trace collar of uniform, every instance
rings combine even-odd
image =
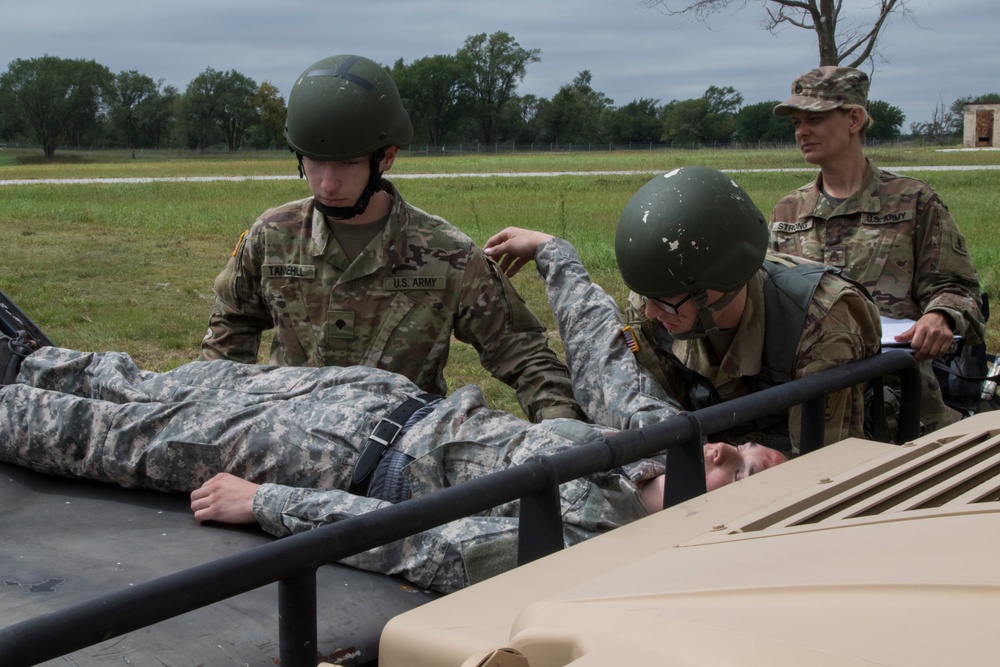
[[[880,170],[866,157],[867,169],[859,190],[845,201],[846,206],[845,215],[861,212],[866,213],[877,213],[881,207],[881,202],[879,196]],[[827,219],[832,216],[833,210],[827,200],[822,194],[823,181],[821,172],[814,181],[801,210],[810,212],[801,217],[813,216]]]
[[[398,237],[404,226],[404,221],[401,212],[403,205],[402,199],[394,185],[389,180],[382,178],[382,189],[392,198],[392,202],[388,221],[385,228],[380,237],[378,256],[374,258],[376,264],[383,264],[383,256],[391,253],[391,239]],[[320,256],[324,254],[333,237],[332,231],[327,223],[325,215],[314,206],[314,200],[310,197],[309,204],[311,211],[311,243],[310,254],[314,256]]]
[[[380,255],[376,259],[380,265],[392,267],[401,263],[405,257],[406,242],[405,235],[411,214],[398,190],[390,180],[383,178],[382,182],[383,190],[392,197],[392,206],[389,219],[384,230],[380,247]]]
[[[314,256],[319,256],[324,253],[329,242],[332,237],[332,233],[327,224],[325,215],[316,208],[314,204],[314,200],[310,199],[309,205],[311,209],[311,245],[310,254]]]
[[[822,175],[818,173],[816,178],[811,184],[800,189],[799,192],[805,191],[801,203],[798,207],[798,216],[800,222],[811,217],[820,217],[824,219],[829,216],[823,214],[829,211],[825,198],[822,195]],[[821,205],[823,206],[823,211],[818,210]]]
[[[760,270],[748,283],[746,305],[735,337],[720,367],[720,375],[727,379],[758,376],[761,371],[765,329],[765,316],[763,304],[763,275]]]
[[[864,180],[858,194],[858,211],[866,213],[876,213],[880,211],[881,207],[880,193],[881,175],[881,171],[867,157],[866,160],[868,166]]]
[[[690,368],[711,381],[725,401],[735,396],[726,389],[733,386],[742,393],[743,385],[739,378],[760,375],[764,343],[763,276],[759,271],[747,285],[747,299],[745,308],[732,343],[716,369],[711,363],[710,342],[704,338],[685,340],[674,340],[673,353]]]
[[[402,262],[403,254],[406,244],[403,234],[405,230],[407,216],[401,197],[389,181],[382,179],[383,190],[391,197],[392,202],[388,219],[383,229],[353,261],[348,263],[345,254],[338,250],[335,258],[334,253],[329,253],[329,261],[340,261],[335,265],[344,273],[340,276],[339,281],[348,281],[370,276],[384,270],[391,270]]]

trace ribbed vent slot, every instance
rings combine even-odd
[[[1000,446],[995,445],[980,453],[927,479],[923,483],[903,489],[893,497],[858,514],[857,516],[872,516],[880,514],[902,503],[911,498],[940,485],[946,487],[939,493],[909,509],[924,509],[940,507],[957,498],[1000,474],[1000,459],[988,468],[957,484],[954,480],[967,470],[989,459],[997,456]]]
[[[1000,487],[994,489],[990,492],[985,495],[974,502],[979,503],[996,502],[1000,502]]]
[[[986,470],[979,473],[972,477],[963,484],[940,494],[929,500],[919,505],[916,509],[921,509],[941,507],[951,502],[962,495],[1000,476],[1000,461]],[[985,496],[973,501],[977,503],[997,501],[1000,494],[1000,484],[989,490]]]
[[[895,495],[857,515],[870,516],[879,514],[919,494],[981,461],[997,455],[1000,451],[1000,442],[996,444],[957,466],[949,468],[919,484],[908,484],[907,480],[960,455],[970,449],[990,439],[990,434],[986,433],[953,447],[938,452],[933,456],[911,467],[906,467],[897,474],[878,483],[852,494],[841,502],[789,525],[806,525],[818,523],[831,517],[843,514],[852,507],[864,503],[869,499],[897,486],[901,487]]]

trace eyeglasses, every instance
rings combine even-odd
[[[690,293],[677,302],[672,303],[659,298],[642,296],[641,299],[644,306],[651,300],[657,307],[671,315],[676,315],[680,307],[691,298],[692,294]]]

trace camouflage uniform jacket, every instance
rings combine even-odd
[[[869,170],[859,192],[845,201],[835,211],[823,195],[821,177],[781,199],[771,214],[772,245],[774,250],[842,268],[847,276],[863,284],[872,295],[882,315],[897,319],[919,319],[926,311],[937,310],[945,312],[954,325],[954,330],[974,343],[984,340],[985,326],[979,303],[979,281],[965,240],[943,202],[926,183],[879,169],[869,161]]]
[[[658,366],[657,373],[677,388],[683,382],[673,370],[673,358],[708,381],[723,401],[743,396],[758,388],[764,355],[766,315],[764,305],[764,282],[769,279],[768,272],[762,269],[749,283],[745,310],[727,351],[721,360],[717,360],[708,339],[674,340],[669,350],[660,346],[659,323],[645,318],[638,295],[630,295],[629,322],[643,333],[640,345],[646,345],[656,353],[656,359],[648,362]],[[841,364],[872,356],[880,350],[881,327],[875,306],[863,291],[834,274],[825,273],[819,281],[806,314],[804,328],[798,335],[791,379],[806,377]],[[850,436],[864,437],[864,387],[857,386],[828,395],[824,442],[831,443]],[[801,427],[801,407],[794,407],[788,412],[787,430],[792,453],[797,453]],[[765,259],[788,267],[803,264],[805,260],[770,252]],[[766,433],[749,433],[733,440],[754,439],[768,445],[783,448]],[[675,395],[682,389],[672,389]]]
[[[869,161],[869,170],[860,190],[834,210],[822,193],[822,177],[779,200],[771,215],[772,245],[776,250],[842,268],[846,275],[862,283],[872,295],[882,315],[896,319],[917,319],[932,309],[946,313],[956,333],[964,336],[971,345],[985,340],[985,321],[980,308],[979,281],[965,240],[943,202],[925,182],[880,170]],[[955,421],[959,415],[945,405],[930,360],[919,364],[924,383],[921,400],[921,419],[928,432]]]
[[[558,325],[572,377],[575,397],[592,421],[603,426],[618,429],[641,428],[670,417],[682,411],[681,407],[640,363],[622,339],[623,318],[617,302],[599,286],[592,282],[575,249],[569,242],[556,238],[543,243],[536,250],[536,268],[545,281],[548,300]]]
[[[310,197],[266,211],[241,239],[227,265],[215,281],[216,303],[202,347],[202,358],[255,363],[262,330],[275,328],[269,363],[288,366],[359,365],[390,370],[406,376],[428,393],[446,394],[444,372],[452,336],[475,347],[486,370],[515,389],[520,404],[530,419],[583,416],[574,402],[567,370],[548,346],[543,326],[496,267],[467,236],[443,220],[407,204],[388,180],[382,185],[395,200],[385,229],[353,262],[349,262]]]
[[[262,484],[254,498],[254,518],[269,532],[280,537],[385,507],[386,501],[347,492],[357,456],[378,422],[411,396],[422,393],[412,382],[397,374],[369,368],[259,366],[225,361],[193,362],[163,374],[141,371],[122,353],[85,353],[45,346],[24,360],[16,384],[0,387],[0,460],[52,474],[88,478],[124,486],[188,493],[217,472],[226,472]],[[414,498],[521,463],[534,456],[558,452],[603,436],[596,427],[575,420],[553,419],[536,425],[487,407],[479,388],[467,385],[445,398],[395,442],[395,448],[413,460],[402,470]],[[418,585],[447,593],[514,566],[517,548],[517,502],[513,502],[345,559],[349,565],[404,577]],[[560,485],[564,539],[570,545],[646,515],[633,480],[617,469]]]

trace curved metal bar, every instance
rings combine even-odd
[[[520,498],[551,493],[553,477],[562,482],[660,454],[671,448],[692,449],[703,431],[709,435],[835,391],[886,374],[897,373],[901,376],[900,443],[919,434],[920,374],[914,358],[904,351],[891,351],[692,413],[687,413],[641,429],[622,432],[549,457],[543,462],[536,460],[412,500],[266,544],[244,552],[172,574],[0,629],[0,666],[15,667],[33,665],[277,581],[287,581],[283,610],[309,604],[309,599],[301,599],[305,572],[372,548]],[[285,648],[287,641],[300,641],[304,634],[281,627],[282,663],[286,667],[313,666],[316,659]],[[686,494],[677,494],[676,503],[691,498],[691,483]],[[542,503],[550,517],[553,511],[551,499]],[[315,590],[310,591],[312,606],[315,610]],[[704,467],[697,474],[704,486]],[[311,637],[315,647],[315,615]]]

